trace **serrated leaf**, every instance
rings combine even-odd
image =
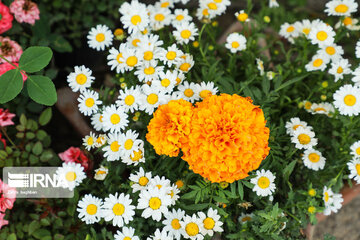
[[[38,72],[39,71],[48,65],[51,59],[53,54],[51,49],[48,47],[28,47],[23,53],[20,58],[19,63],[19,68],[24,71],[28,73]]]
[[[18,69],[14,69],[6,72],[0,76],[0,103],[5,103],[12,100],[13,99],[21,92],[23,85],[23,80],[20,72]]]
[[[32,99],[36,102],[45,105],[50,106],[56,103],[57,99],[57,95],[56,91],[55,86],[51,80],[50,78],[44,76],[36,75],[34,76],[29,76],[29,79],[26,81],[28,93],[31,99]]]

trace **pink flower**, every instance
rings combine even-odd
[[[8,37],[1,37],[0,35],[0,44],[1,42],[0,50],[0,54],[8,60],[8,61],[13,62],[18,62],[21,56],[23,51],[21,47],[17,42],[13,41]],[[0,63],[5,63],[6,61],[0,58]]]
[[[16,199],[16,189],[10,187],[6,184],[0,179],[0,212],[5,212],[7,208],[8,209],[12,209],[14,203]]]
[[[81,150],[80,148],[70,147],[70,148],[65,151],[66,152],[60,153],[58,154],[61,160],[62,160],[67,163],[68,162],[72,162],[79,163],[83,166],[85,171],[87,171],[89,167],[89,160]]]
[[[10,13],[9,9],[7,6],[0,2],[0,13],[1,17],[0,22],[0,34],[1,34],[12,28],[12,25],[13,17]]]
[[[37,4],[29,0],[14,0],[10,5],[10,12],[14,14],[16,20],[20,23],[24,22],[33,25],[35,22],[35,20],[39,20],[40,18],[39,16],[40,12],[37,6]]]
[[[4,219],[5,215],[5,213],[0,213],[0,229],[4,226],[8,224],[8,221]]]
[[[4,110],[5,109],[0,108],[0,127],[6,127],[4,126],[14,125],[14,121],[13,123],[12,118],[16,116],[15,114],[11,113],[10,113],[8,109]]]
[[[10,70],[15,69],[15,67],[9,63],[7,61],[6,63],[0,64],[0,76],[6,72]],[[23,72],[21,72],[24,83],[25,82],[27,78],[27,74],[26,76]],[[17,66],[18,66],[18,63],[13,62],[12,64],[13,64]]]

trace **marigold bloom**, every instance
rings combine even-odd
[[[222,94],[221,96],[213,95],[206,98],[201,102],[197,103],[197,107],[194,110],[191,125],[191,130],[188,143],[183,146],[182,150],[184,154],[182,158],[189,163],[190,169],[213,182],[232,182],[247,177],[249,172],[258,168],[263,159],[268,155],[270,149],[268,146],[269,130],[265,125],[266,123],[263,112],[258,106],[253,105],[251,99],[235,95]]]
[[[7,31],[12,28],[12,25],[13,17],[10,12],[9,8],[7,6],[0,2],[0,13],[1,17],[0,22],[0,34],[1,34]]]
[[[188,142],[188,136],[190,132],[191,124],[191,119],[193,111],[193,107],[191,103],[185,100],[181,99],[179,100],[171,100],[168,104],[162,105],[155,111],[154,116],[151,120],[148,126],[148,132],[146,136],[147,140],[153,145],[156,152],[158,155],[164,154],[173,157],[178,156],[180,148]]]
[[[39,16],[40,12],[38,8],[37,4],[29,0],[14,0],[10,5],[10,12],[14,14],[16,20],[20,23],[24,22],[33,25],[35,24],[35,20],[39,20],[40,18]]]

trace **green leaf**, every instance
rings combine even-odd
[[[297,160],[293,160],[290,164],[286,166],[283,172],[284,174],[284,178],[286,182],[289,178],[289,177],[294,169],[294,168],[296,164]]]
[[[309,75],[307,72],[306,74],[296,77],[288,81],[287,81],[281,85],[276,89],[275,88],[275,92],[277,92],[282,89],[291,85],[299,81],[300,81]]]
[[[32,150],[33,153],[38,156],[43,152],[43,147],[42,143],[38,141],[34,146]]]
[[[17,239],[15,233],[10,234],[7,238],[7,240],[16,240]]]
[[[23,53],[19,61],[19,65],[20,69],[25,71],[26,72],[31,73],[40,71],[42,69],[48,65],[51,59],[53,54],[51,49],[48,47],[28,47]]]
[[[49,231],[45,229],[39,229],[37,230],[32,234],[35,238],[40,239],[42,239],[47,236],[51,236],[51,235],[50,231]]]
[[[244,196],[243,186],[241,182],[239,180],[238,183],[238,192],[241,199],[242,201]]]
[[[46,126],[44,125],[48,124],[52,117],[52,110],[49,106],[49,108],[45,109],[41,114],[39,118],[39,124],[43,126]]]
[[[70,52],[72,51],[72,47],[70,43],[64,38],[60,35],[55,35],[51,37],[52,43],[51,41],[51,46],[54,50],[54,51],[62,53],[65,52]]]
[[[44,76],[36,75],[34,76],[29,76],[29,77],[28,81],[26,81],[28,93],[31,99],[32,99],[36,102],[45,105],[50,106],[55,104],[57,100],[57,95],[56,91],[55,86],[51,80],[50,78]]]
[[[5,103],[13,99],[21,92],[23,85],[23,81],[22,76],[17,68],[9,71],[0,76],[0,103]]]
[[[29,226],[28,231],[29,235],[32,235],[40,226],[39,222],[35,220],[31,222]]]
[[[195,211],[202,210],[209,207],[209,204],[207,203],[201,203],[201,204],[185,205],[183,205],[183,208],[187,210],[193,210]]]

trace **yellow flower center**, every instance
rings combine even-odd
[[[337,70],[338,75],[339,74],[343,73],[343,69],[340,65]]]
[[[305,35],[308,35],[310,33],[311,29],[309,28],[305,28],[302,30]]]
[[[308,158],[311,162],[316,163],[320,160],[320,156],[316,153],[310,153],[308,157]]]
[[[137,57],[133,56],[129,56],[131,57],[127,58],[126,63],[128,66],[133,67],[138,63],[138,61]]]
[[[115,114],[112,114],[110,118],[110,122],[114,125],[118,124],[120,121],[120,116],[118,114],[114,113]]]
[[[181,226],[178,219],[174,219],[171,221],[171,225],[173,229],[177,230],[181,228]]]
[[[204,9],[202,13],[204,16],[208,16],[209,14],[208,9]]]
[[[131,139],[127,139],[129,140],[126,140],[124,144],[124,148],[127,150],[130,150],[133,146],[133,140]]]
[[[324,201],[327,202],[329,201],[329,196],[328,192],[325,192],[324,195]]]
[[[81,73],[82,74],[78,74],[76,77],[76,82],[80,85],[82,85],[86,83],[87,81],[87,77],[86,75]]]
[[[194,95],[194,91],[191,89],[189,88],[184,91],[184,95],[189,98],[193,96]]]
[[[86,209],[86,211],[89,215],[93,215],[97,213],[97,206],[94,204],[89,204]]]
[[[102,124],[103,121],[103,117],[104,116],[100,115],[99,120]]]
[[[118,152],[120,147],[120,146],[117,141],[115,141],[110,144],[110,148],[112,152]]]
[[[178,76],[176,79],[176,85],[179,85],[181,82],[181,80]]]
[[[263,189],[265,189],[269,187],[270,183],[270,181],[267,177],[263,176],[259,178],[258,181],[258,186]]]
[[[134,39],[133,41],[132,39],[132,44],[134,47],[138,47],[138,43],[141,41],[138,39]]]
[[[328,34],[324,31],[319,31],[316,36],[319,41],[324,41],[328,38]]]
[[[294,31],[295,29],[295,27],[293,26],[289,26],[286,31],[289,33]]]
[[[348,11],[349,7],[347,5],[343,4],[339,4],[339,5],[335,7],[335,11],[338,13],[346,13]]]
[[[313,110],[316,112],[322,111],[326,112],[326,109],[320,107]]]
[[[185,72],[189,71],[189,69],[191,66],[192,65],[188,63],[185,63],[181,64],[179,68],[180,70]]]
[[[309,136],[306,134],[300,134],[298,137],[298,139],[300,143],[300,144],[304,145],[309,144],[311,140],[310,136]]]
[[[90,108],[91,107],[95,104],[95,102],[93,98],[89,98],[85,100],[85,105]]]
[[[343,21],[343,23],[345,26],[352,25],[352,18],[350,17],[345,17]]]
[[[158,101],[158,95],[157,95],[153,93],[151,94],[147,97],[147,102],[152,105],[156,104]]]
[[[152,60],[153,58],[153,52],[151,51],[147,51],[145,52],[144,53],[144,57],[143,58],[148,61]]]
[[[132,238],[127,236],[122,239],[124,240],[132,240]]]
[[[315,61],[314,59],[313,66],[315,67],[319,67],[323,64],[323,60],[321,59],[316,59]]]
[[[209,230],[213,229],[215,225],[215,221],[211,218],[207,217],[203,222],[204,226],[205,229]]]
[[[191,37],[191,31],[186,29],[184,30],[182,30],[180,34],[183,39],[187,39]]]
[[[312,214],[315,213],[316,209],[314,206],[310,206],[308,209],[308,212]]]
[[[315,197],[316,193],[315,189],[310,189],[308,192],[309,195],[313,197],[314,195]]]
[[[355,167],[358,175],[360,176],[360,164],[356,164],[356,167]]]
[[[177,55],[175,51],[168,51],[166,55],[166,58],[169,60],[174,60],[175,59]]]
[[[169,79],[166,78],[161,80],[161,85],[164,87],[168,87],[170,84],[171,83]]]
[[[330,55],[334,55],[336,52],[335,48],[331,46],[327,46],[329,47],[326,47],[325,52],[326,50],[326,53]]]
[[[94,139],[91,137],[90,136],[87,140],[87,144],[90,146],[94,144]]]
[[[146,186],[148,184],[149,180],[147,177],[143,176],[144,177],[140,177],[139,181],[139,185],[144,186]]]
[[[246,216],[242,218],[241,221],[244,222],[252,220],[251,219],[251,217],[250,216]]]
[[[143,157],[142,152],[141,150],[137,151],[132,152],[134,153],[134,156],[130,156],[131,160],[135,162],[138,161]]]
[[[103,42],[105,39],[105,35],[102,33],[98,33],[96,36],[96,41],[99,42]]]
[[[156,210],[160,208],[161,206],[161,200],[157,197],[152,197],[151,199],[150,197],[149,203],[149,207],[154,210]]]
[[[106,174],[106,171],[98,170],[96,173],[96,175],[101,175]]]
[[[141,17],[139,15],[135,15],[131,17],[131,23],[136,26],[137,25],[141,22]]]
[[[119,64],[124,63],[120,60],[123,56],[122,53],[119,53],[116,58],[116,59]]]
[[[208,8],[212,10],[216,10],[218,8],[216,4],[214,3],[211,3],[207,4]]]
[[[305,109],[309,110],[311,108],[312,104],[312,103],[307,101],[305,104]]]
[[[202,90],[199,95],[201,95],[199,96],[203,99],[207,97],[207,96],[211,96],[212,94],[210,90]]]
[[[155,18],[155,20],[160,22],[164,20],[165,18],[165,16],[163,14],[159,13],[160,14],[156,14],[154,18]]]
[[[125,211],[125,209],[124,205],[120,203],[116,203],[113,207],[112,209],[113,213],[117,216],[119,216],[123,215],[124,211]]]
[[[248,14],[246,13],[240,13],[239,15],[238,13],[237,19],[242,22],[245,22],[248,18]]]
[[[151,75],[155,73],[155,68],[150,66],[150,67],[144,69],[144,73],[147,75]]]
[[[161,3],[160,7],[161,5],[161,8],[165,8],[169,6],[171,4],[168,2],[165,2]]]
[[[124,101],[126,105],[131,106],[135,101],[135,100],[134,96],[130,95],[129,95],[125,97]]]
[[[199,232],[199,226],[195,223],[191,222],[187,224],[185,228],[186,233],[190,236],[196,236]]]
[[[356,150],[356,154],[359,155],[360,155],[360,148],[359,146]]]
[[[76,180],[76,176],[77,177],[75,172],[71,171],[67,172],[65,177],[67,181],[71,182]]]
[[[184,16],[180,14],[181,15],[177,15],[176,18],[177,21],[182,21],[184,18]]]
[[[231,43],[232,48],[237,48],[241,45],[236,41],[235,41]]]
[[[350,95],[346,95],[344,98],[344,102],[347,106],[351,106],[355,105],[356,101],[356,97],[354,95],[348,94]]]
[[[114,35],[116,36],[120,36],[123,35],[124,32],[123,29],[118,28],[114,31]]]
[[[293,126],[293,130],[295,130],[299,127],[303,125],[298,124],[298,125]]]

